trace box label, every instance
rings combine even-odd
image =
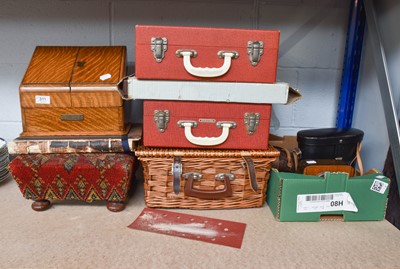
[[[373,191],[377,192],[381,194],[384,194],[388,186],[388,184],[387,183],[380,180],[378,179],[383,178],[385,177],[383,176],[377,176],[373,182],[373,183],[370,189]]]
[[[330,193],[308,194],[303,194],[297,195],[297,207],[296,212],[299,213],[320,212],[341,211],[346,211],[359,212],[350,194],[346,192],[339,192],[337,193]]]
[[[104,81],[110,79],[112,77],[111,74],[107,74],[109,73],[105,74],[104,74],[100,76],[100,80]]]
[[[50,104],[50,96],[37,96],[36,94],[35,99],[35,103],[38,104]]]

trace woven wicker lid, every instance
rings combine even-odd
[[[168,148],[160,148],[138,147],[135,151],[135,155],[138,157],[172,157],[176,156],[189,157],[207,157],[220,158],[241,157],[245,156],[258,157],[277,157],[281,153],[272,146],[270,144],[266,150],[226,150],[204,149],[190,149]]]

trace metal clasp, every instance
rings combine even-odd
[[[245,113],[244,118],[244,123],[246,127],[247,132],[251,135],[255,132],[258,125],[259,125],[259,121],[260,117],[259,113]]]
[[[226,124],[224,125],[229,124],[231,129],[236,128],[237,125],[236,122],[232,121],[220,121],[216,122],[217,129],[218,128],[222,129],[224,126],[222,125]]]
[[[249,59],[252,65],[255,66],[258,64],[260,60],[264,50],[264,43],[261,41],[248,41],[247,50],[247,54],[249,55]]]
[[[187,179],[191,176],[193,176],[194,181],[195,180],[199,180],[201,179],[203,175],[201,173],[195,172],[187,172],[189,173],[184,173],[182,176],[186,179]]]
[[[180,58],[184,56],[183,53],[189,53],[189,56],[193,58],[197,57],[197,55],[198,55],[196,50],[184,49],[178,49],[175,54],[176,54],[176,56]]]
[[[167,110],[155,110],[154,113],[154,120],[156,124],[156,126],[160,132],[164,132],[167,127],[167,123],[169,122],[169,111]]]
[[[162,61],[165,55],[165,51],[167,51],[167,38],[163,37],[162,38],[158,37],[152,37],[151,40],[151,50],[153,51],[153,55],[157,63],[163,62]]]
[[[219,173],[215,175],[215,179],[218,180],[224,180],[225,176],[229,178],[229,180],[233,180],[235,179],[235,175],[230,173]]]

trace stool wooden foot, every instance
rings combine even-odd
[[[33,210],[38,211],[44,211],[51,207],[51,202],[48,200],[45,199],[41,200],[37,200],[33,202],[31,206]]]
[[[121,211],[125,208],[125,204],[122,202],[114,202],[108,201],[107,204],[107,209],[113,212],[119,212]]]

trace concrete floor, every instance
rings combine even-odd
[[[174,210],[177,212],[246,223],[247,225],[241,249],[126,228],[139,216],[144,207],[142,183],[139,181],[124,211],[117,213],[113,213],[107,210],[104,203],[87,204],[85,203],[57,202],[48,211],[36,212],[31,209],[31,201],[24,199],[14,181],[10,179],[0,183],[1,218],[0,225],[0,268],[120,268],[158,268],[297,268],[400,268],[400,232],[387,221],[355,222],[283,223],[274,220],[270,210],[266,204],[262,208],[231,210]]]

